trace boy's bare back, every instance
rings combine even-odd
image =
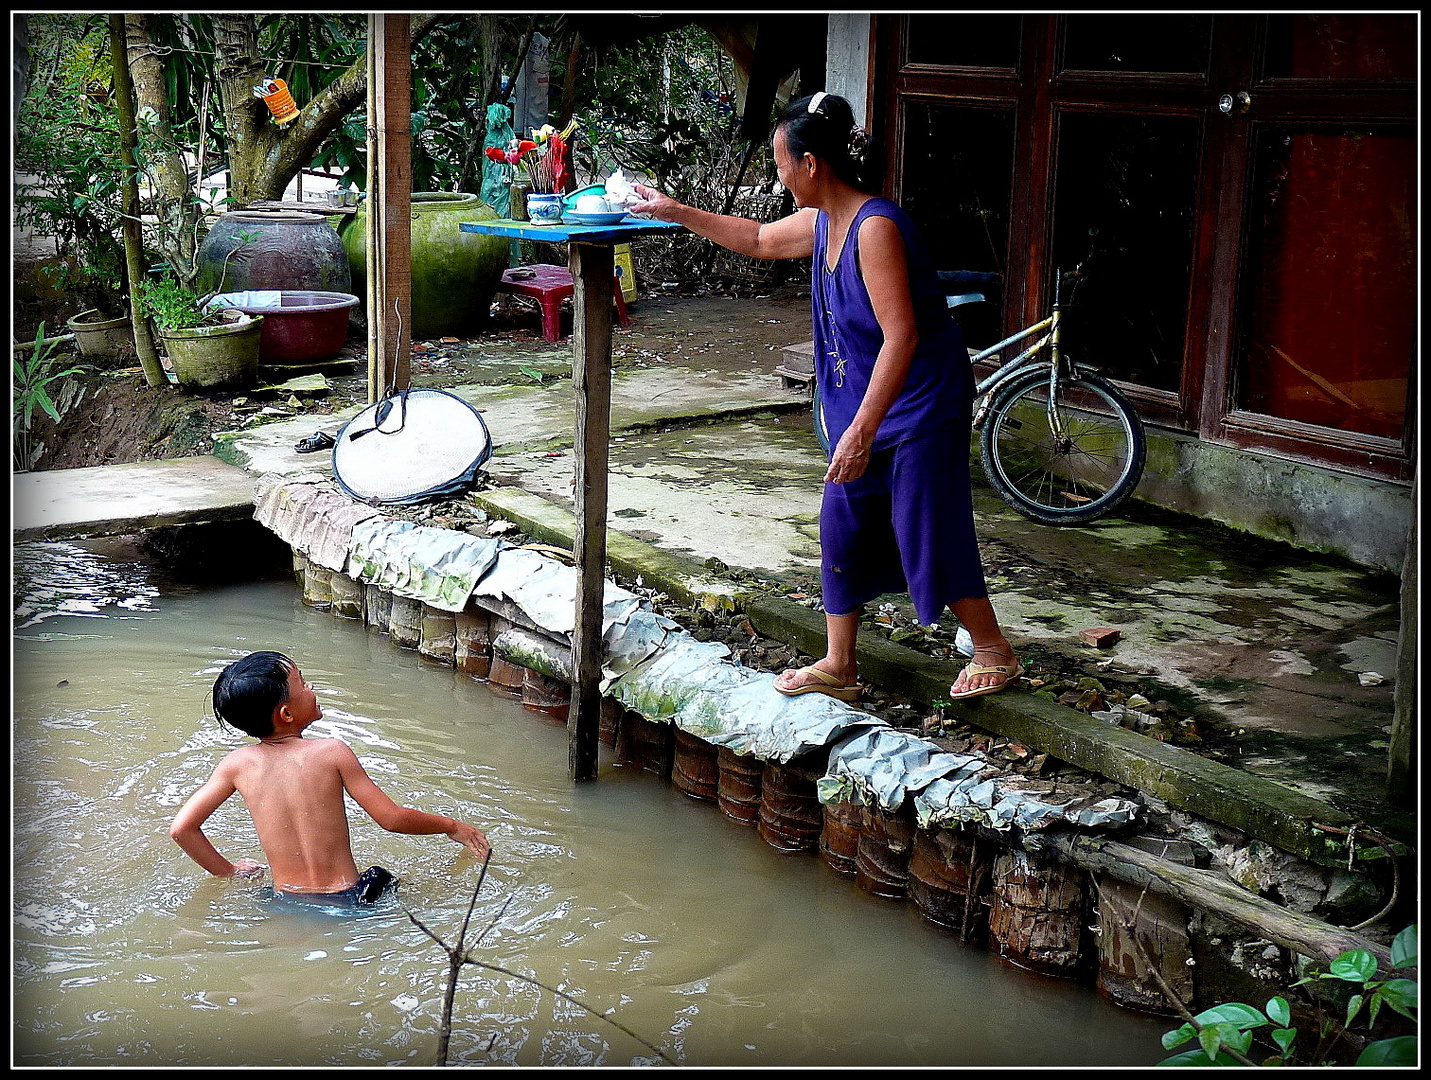
[[[359,875],[351,850],[349,828],[343,799],[344,783],[341,766],[345,758],[359,765],[350,747],[334,739],[299,738],[274,744],[260,743],[235,750],[220,763],[214,778],[240,793],[249,811],[276,888],[293,892],[337,892],[351,885]]]
[[[201,830],[208,817],[237,791],[244,799],[269,866],[276,890],[300,893],[337,893],[357,883],[359,875],[352,855],[344,791],[384,830],[413,834],[444,834],[485,860],[491,849],[483,833],[460,820],[398,805],[372,781],[351,749],[338,739],[304,737],[303,730],[322,716],[314,691],[291,660],[277,653],[256,653],[237,663],[254,669],[241,669],[229,683],[244,682],[237,691],[224,686],[224,706],[243,718],[246,730],[260,741],[227,754],[204,785],[184,804],[171,825],[170,835],[201,867],[218,876],[257,872],[263,865],[246,859],[234,864],[217,851]],[[215,708],[222,715],[219,692],[228,672],[216,683]]]

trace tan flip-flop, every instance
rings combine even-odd
[[[956,693],[951,683],[950,696],[952,700],[960,700],[1002,691],[1012,682],[1023,675],[1024,669],[1016,660],[1013,665],[981,665],[972,661],[964,667],[963,672],[971,675],[994,674],[1003,675],[1003,682]]]
[[[858,701],[862,689],[857,685],[842,684],[838,678],[812,665],[796,669],[796,674],[810,675],[816,682],[807,684],[788,690],[776,685],[774,689],[786,696],[797,696],[809,693],[821,693],[846,702]]]

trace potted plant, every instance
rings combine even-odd
[[[142,307],[153,320],[173,366],[174,377],[181,387],[191,390],[206,390],[249,385],[257,380],[262,316],[252,316],[233,309],[222,308],[210,310],[208,305],[214,294],[198,294],[187,288],[166,270],[160,277],[142,283],[139,290]]]
[[[81,354],[89,361],[109,360],[132,363],[136,357],[136,349],[130,316],[124,304],[97,300],[95,305],[87,308],[67,320],[66,327],[74,336],[75,342]],[[104,277],[103,271],[89,266],[81,268],[81,273],[93,278]],[[96,291],[111,292],[101,283]],[[118,291],[117,281],[112,291]]]

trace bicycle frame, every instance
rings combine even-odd
[[[1045,335],[1011,359],[1000,363],[991,374],[976,386],[976,397],[982,399],[972,422],[973,429],[979,429],[985,419],[995,391],[1047,349],[1051,352],[1048,359],[1050,391],[1046,409],[1051,430],[1056,438],[1061,440],[1066,436],[1058,406],[1058,384],[1065,371],[1060,343],[1063,306],[1056,287],[1052,314],[972,356],[971,363],[978,363],[998,354],[1005,348],[1041,333]]]

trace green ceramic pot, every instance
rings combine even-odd
[[[67,327],[74,335],[76,343],[82,355],[91,360],[108,359],[132,362],[136,356],[135,342],[129,316],[107,317],[96,309],[89,309],[67,320]]]
[[[498,213],[477,196],[469,193],[415,192],[411,196],[411,252],[413,305],[411,335],[415,341],[448,335],[463,336],[479,330],[484,323],[502,273],[508,265],[511,242],[503,238],[461,232],[461,222],[497,219]],[[366,199],[342,228],[341,237],[352,268],[353,291],[366,305],[366,247],[368,208]]]
[[[254,385],[257,378],[263,317],[258,315],[241,324],[227,324],[179,330],[160,330],[159,335],[163,341],[180,386],[188,390],[205,391]]]

